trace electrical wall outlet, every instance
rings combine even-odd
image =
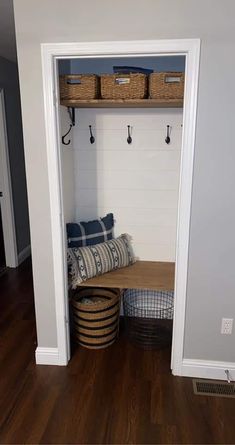
[[[233,319],[231,318],[222,318],[221,329],[221,334],[225,334],[228,335],[232,334],[233,323]]]

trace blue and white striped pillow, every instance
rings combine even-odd
[[[124,234],[115,239],[114,239],[92,246],[76,248],[68,248],[68,262],[70,266],[71,282],[72,289],[76,289],[77,286],[88,279],[105,273],[117,269],[128,266],[134,263],[136,260],[133,254],[129,240],[130,238],[128,234]]]
[[[113,234],[114,218],[112,213],[108,213],[105,217],[95,220],[87,222],[73,223],[69,223],[66,225],[67,231],[68,247],[81,247],[93,245],[107,241],[113,238]]]

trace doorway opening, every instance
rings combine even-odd
[[[5,248],[4,243],[3,231],[2,222],[2,216],[0,211],[0,276],[3,273],[6,268]]]
[[[66,224],[66,212],[71,206],[71,200],[64,200],[64,189],[71,187],[71,176],[67,172],[66,181],[64,174],[63,156],[68,157],[61,149],[61,127],[59,83],[58,70],[58,60],[62,58],[66,60],[73,59],[83,60],[94,59],[98,60],[119,57],[131,59],[135,57],[143,58],[148,57],[182,57],[185,61],[185,84],[183,108],[183,113],[178,124],[182,125],[182,147],[180,159],[180,166],[179,191],[177,222],[175,258],[176,265],[174,283],[174,316],[171,366],[173,374],[180,376],[183,356],[184,326],[188,256],[189,228],[194,146],[196,115],[197,91],[200,42],[196,39],[191,40],[124,42],[105,42],[97,43],[42,45],[43,76],[44,84],[45,119],[47,134],[47,146],[49,170],[53,170],[55,174],[51,175],[50,182],[51,215],[54,221],[53,238],[54,274],[56,293],[56,303],[58,350],[58,364],[67,364],[70,357],[70,344],[68,298],[68,284],[66,255],[67,247]],[[81,182],[79,186],[80,197],[83,201],[83,207],[86,207],[86,197],[81,195]],[[43,363],[39,355],[40,351],[36,351],[36,358],[38,363]],[[66,169],[71,165],[71,161],[65,161]],[[80,158],[80,166],[88,160]],[[124,190],[122,198],[127,196]],[[87,214],[86,219],[90,218],[91,214]],[[89,121],[88,114],[84,119]],[[162,113],[166,118],[166,110]],[[101,199],[97,196],[97,203]],[[126,207],[130,206],[126,200]],[[78,181],[82,180],[79,174]],[[53,355],[53,364],[56,359]],[[177,113],[173,112],[175,119]],[[143,250],[139,256],[144,255]],[[117,112],[112,110],[112,115]],[[93,165],[92,171],[96,170]],[[145,245],[144,251],[148,250]],[[121,119],[119,110],[119,121]],[[147,113],[151,115],[152,110]],[[89,178],[94,181],[94,177]],[[145,262],[148,257],[144,257]]]
[[[16,240],[15,222],[14,215],[10,168],[8,148],[8,142],[5,111],[4,90],[0,88],[0,273],[5,270],[6,267],[11,267],[15,268],[18,264],[18,260]]]

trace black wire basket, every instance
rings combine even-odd
[[[156,291],[145,289],[127,289],[123,295],[123,301],[124,313],[128,337],[135,344],[146,349],[161,348],[171,345],[174,304],[174,291]]]

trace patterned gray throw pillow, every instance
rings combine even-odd
[[[133,254],[129,235],[124,234],[119,237],[93,246],[82,247],[78,248],[68,248],[68,262],[70,266],[70,272],[72,279],[71,285],[74,290],[77,286],[88,279],[105,273],[117,269],[133,264],[136,260]]]

